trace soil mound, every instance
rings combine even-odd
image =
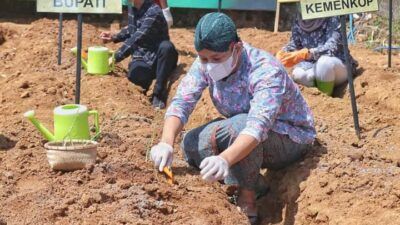
[[[248,224],[247,220],[228,200],[224,189],[218,184],[210,185],[202,181],[197,172],[186,165],[178,148],[173,167],[177,184],[170,187],[162,174],[158,174],[146,159],[149,148],[157,142],[162,129],[163,111],[154,111],[147,97],[124,77],[129,60],[119,63],[115,72],[109,76],[82,76],[81,103],[99,111],[102,131],[96,164],[83,170],[68,173],[50,172],[43,146],[45,140],[34,127],[21,116],[26,110],[34,109],[39,120],[52,131],[52,111],[55,106],[74,102],[75,72],[75,59],[69,52],[76,42],[76,21],[65,20],[64,25],[62,66],[57,66],[57,20],[39,19],[31,23],[19,24],[0,22],[0,27],[5,33],[6,40],[0,48],[0,159],[0,224],[218,224]],[[269,192],[258,201],[262,225],[279,224],[398,224],[400,213],[400,128],[400,57],[394,57],[394,69],[386,69],[386,56],[358,46],[352,46],[352,54],[359,62],[364,72],[354,80],[363,139],[358,141],[354,133],[349,96],[346,87],[336,90],[335,98],[327,97],[313,88],[300,87],[315,116],[318,140],[304,160],[280,171],[264,171],[264,179],[269,187]],[[170,35],[180,54],[180,64],[174,74],[175,79],[180,79],[190,67],[196,56],[193,44],[193,29],[171,29]],[[278,51],[288,40],[289,33],[275,33],[255,29],[240,29],[240,36],[244,41],[273,53]],[[204,94],[191,117],[187,129],[197,126],[219,116],[213,106],[208,94]],[[84,24],[83,46],[103,45],[97,37],[100,31],[110,28],[108,24]],[[174,95],[178,82],[171,84],[170,97]],[[117,49],[118,45],[108,44],[109,49]]]

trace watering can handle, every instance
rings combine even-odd
[[[95,124],[96,133],[94,137],[95,140],[99,135],[100,133],[99,118],[98,112],[95,110],[91,110],[90,112],[89,110],[89,115],[93,115],[94,117],[94,126]]]
[[[111,53],[112,62],[110,66],[110,71],[108,72],[110,72],[114,71],[115,65],[115,52],[113,51],[109,52]]]

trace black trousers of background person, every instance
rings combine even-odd
[[[151,84],[153,79],[156,79],[153,95],[165,101],[167,96],[167,83],[169,78],[173,71],[177,66],[178,54],[172,42],[168,41],[163,41],[160,45],[157,53],[157,57],[155,61],[152,66],[149,65],[142,60],[138,59],[134,59],[129,65],[129,69],[128,78],[131,82],[142,87],[143,89],[148,90]]]

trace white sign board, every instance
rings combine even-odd
[[[37,0],[37,12],[43,12],[66,13],[87,13],[104,14],[108,13],[109,14],[122,14],[122,5],[121,0]]]
[[[318,18],[329,17],[349,14],[374,11],[379,11],[378,0],[301,0],[301,5],[302,17],[304,20]]]

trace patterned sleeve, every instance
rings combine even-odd
[[[277,66],[267,65],[257,69],[252,76],[252,83],[250,88],[253,92],[253,98],[250,103],[251,105],[246,124],[246,127],[242,130],[241,134],[249,135],[255,138],[260,142],[262,142],[266,140],[268,136],[268,132],[272,127],[280,111],[286,89],[285,71],[281,68]]]
[[[122,61],[124,59],[130,55],[132,51],[133,51],[138,47],[138,43],[143,40],[151,38],[155,36],[157,36],[157,29],[154,29],[157,24],[157,20],[162,20],[161,16],[163,16],[161,12],[162,11],[153,10],[150,8],[146,14],[146,18],[141,26],[137,28],[137,30],[127,39],[124,42],[120,49],[116,52],[115,57],[116,62]]]
[[[299,33],[299,28],[296,22],[294,22],[292,28],[291,37],[289,43],[282,49],[286,52],[290,52],[302,49],[303,48],[301,42],[301,37],[302,39],[300,32]]]
[[[114,43],[118,43],[124,41],[128,38],[129,38],[130,34],[129,35],[128,27],[123,28],[119,33],[118,33],[112,36],[112,40]]]
[[[319,46],[315,48],[310,49],[311,54],[312,53],[314,60],[318,60],[322,55],[335,56],[336,54],[339,50],[339,46],[341,43],[340,24],[339,17],[331,17],[328,22],[326,34],[328,38],[324,45]]]
[[[183,124],[187,123],[189,116],[192,112],[201,96],[203,91],[207,86],[208,84],[202,73],[200,69],[200,63],[198,58],[193,64],[187,75],[183,78],[178,87],[177,92],[167,110],[165,117],[174,116],[179,118]]]

